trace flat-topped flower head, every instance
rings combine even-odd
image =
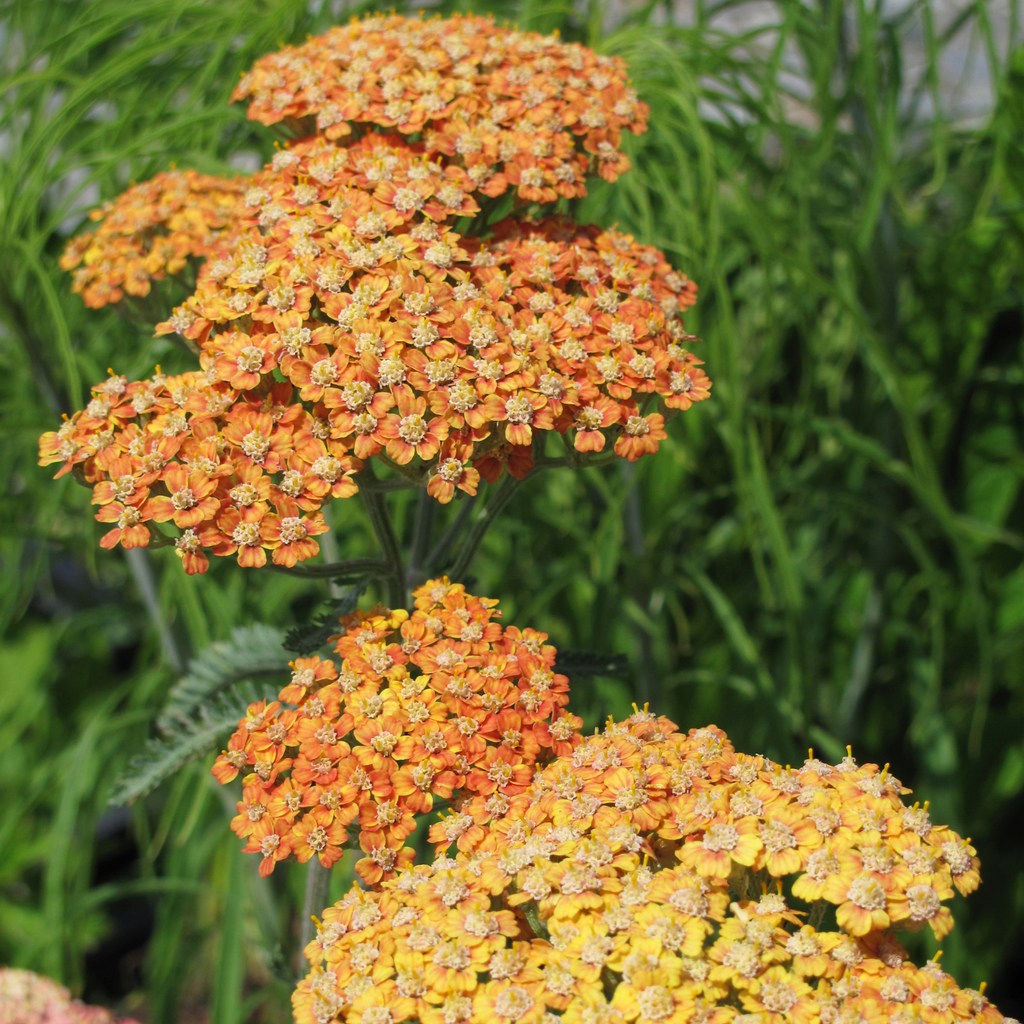
[[[721,730],[710,727],[685,733],[645,709],[535,766],[531,783],[508,801],[508,811],[479,825],[477,797],[459,800],[430,832],[438,847],[432,864],[408,865],[376,883],[370,893],[356,887],[322,915],[316,938],[304,950],[313,968],[292,995],[296,1024],[329,1024],[333,1021],[511,1022],[652,1024],[754,1020],[768,1024],[810,1024],[855,1021],[943,1024],[1004,1019],[980,992],[963,990],[933,962],[918,970],[886,924],[863,933],[810,925],[804,900],[787,890],[786,876],[800,871],[781,851],[801,858],[824,848],[822,835],[810,835],[795,808],[847,803],[855,816],[863,798],[899,802],[902,788],[883,771],[869,765],[846,774],[812,759],[799,770],[736,753]],[[900,892],[923,907],[927,898],[913,893],[875,831],[851,831],[836,857],[859,857],[858,871],[876,875],[883,906]],[[462,592],[436,580],[419,591],[417,610],[441,619],[440,607],[461,607]],[[725,863],[692,857],[702,851],[726,853]]]
[[[447,503],[458,489],[473,495],[481,478],[492,482],[506,470],[521,478],[533,467],[532,443],[549,431],[567,434],[580,454],[609,450],[631,461],[657,450],[665,436],[664,419],[709,396],[710,383],[693,353],[680,315],[695,303],[697,288],[656,250],[625,234],[553,218],[537,222],[501,221],[486,241],[459,236],[450,226],[454,212],[438,199],[463,170],[429,163],[420,146],[372,134],[344,151],[320,139],[308,139],[283,152],[246,197],[250,212],[237,238],[221,247],[202,270],[196,292],[160,331],[178,330],[202,346],[201,361],[210,377],[233,387],[266,387],[277,373],[287,377],[308,409],[325,420],[322,439],[341,443],[359,459],[379,457]]]
[[[244,790],[232,828],[261,859],[261,873],[270,874],[277,862],[293,854],[300,862],[317,856],[327,867],[340,857],[348,842],[366,854],[356,867],[365,882],[373,884],[402,871],[413,857],[405,842],[415,828],[417,815],[431,813],[436,801],[472,805],[470,812],[455,810],[441,816],[445,834],[468,843],[480,836],[489,821],[506,813],[514,797],[528,789],[536,762],[573,749],[582,722],[564,711],[569,681],[554,671],[555,649],[500,625],[495,601],[468,594],[444,578],[429,581],[415,591],[413,613],[376,608],[344,618],[336,647],[337,663],[316,658],[298,659],[278,702],[253,704],[212,771],[223,784],[243,775]]]
[[[150,293],[151,282],[182,272],[190,258],[206,256],[225,231],[230,231],[235,213],[249,184],[245,178],[228,178],[175,170],[161,174],[128,190],[89,214],[99,225],[95,231],[86,232],[70,240],[60,261],[61,269],[73,272],[73,288],[91,309],[121,300],[125,294],[142,297]]]
[[[513,187],[523,200],[545,203],[586,194],[585,178],[596,174],[612,182],[631,165],[620,149],[622,132],[643,133],[649,112],[631,87],[622,58],[599,55],[577,43],[503,27],[481,17],[411,18],[394,14],[370,16],[260,59],[235,89],[234,100],[249,100],[249,117],[268,125],[281,124],[301,134],[319,133],[343,143],[371,125],[422,138],[425,152],[458,160],[478,190],[492,198]]]
[[[327,530],[320,509],[324,501],[357,493],[353,476],[363,467],[342,441],[318,439],[317,417],[293,399],[293,388],[288,382],[241,393],[226,382],[211,382],[202,371],[167,377],[158,370],[151,379],[134,383],[115,375],[93,389],[90,404],[40,440],[40,465],[62,463],[57,476],[70,472],[92,488],[97,520],[112,526],[101,540],[102,547],[147,547],[155,536],[167,539],[162,529],[177,529],[174,545],[187,574],[202,573],[209,567],[209,555],[235,557],[242,566],[259,567],[269,560],[288,567],[316,556],[320,549],[315,537]],[[246,350],[236,334],[235,346]]]

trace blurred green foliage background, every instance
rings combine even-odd
[[[995,28],[992,5],[966,2],[941,26],[930,0],[882,6],[863,0],[774,0],[766,26],[723,31],[731,0],[695,6],[693,24],[676,28],[665,4],[484,0],[471,8],[624,56],[652,113],[649,133],[627,143],[635,168],[615,186],[598,185],[583,204],[581,219],[613,223],[662,248],[702,289],[689,323],[715,384],[711,400],[675,420],[661,453],[631,466],[549,471],[521,488],[473,565],[478,592],[502,598],[506,621],[548,630],[557,645],[628,654],[633,679],[577,682],[572,705],[590,725],[640,699],[689,727],[715,721],[745,750],[795,762],[808,748],[883,762],[980,849],[985,885],[968,903],[958,896],[943,963],[967,985],[986,980],[1005,1011],[1020,1016],[1024,906],[1024,374],[1021,245],[1024,235],[1024,54],[1011,50],[1018,28],[1015,0]],[[289,0],[0,0],[0,397],[3,419],[0,492],[0,962],[35,968],[154,1024],[287,1020],[304,870],[291,864],[264,883],[227,828],[234,795],[214,785],[200,761],[127,810],[107,806],[113,779],[150,735],[165,695],[192,656],[242,623],[304,623],[328,596],[327,585],[218,565],[204,578],[186,578],[168,551],[102,553],[85,490],[36,466],[35,440],[113,367],[133,378],[185,364],[145,323],[83,308],[56,257],[91,205],[172,164],[214,172],[255,169],[272,153],[272,136],[226,102],[237,75],[261,54],[344,17],[328,4]],[[981,118],[959,122],[940,81],[945,50],[967,32],[988,64],[993,102]],[[333,508],[340,558],[373,552],[363,507],[352,501]],[[390,497],[401,529],[411,529],[410,495]],[[906,41],[923,53],[923,68],[908,68]]]

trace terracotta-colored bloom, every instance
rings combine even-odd
[[[149,500],[150,515],[153,520],[162,523],[170,520],[183,529],[194,527],[216,515],[222,505],[215,495],[218,482],[199,469],[189,472],[187,467],[174,463],[167,467],[161,478],[170,496],[156,495]]]

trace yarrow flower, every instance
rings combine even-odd
[[[40,464],[63,463],[57,475],[72,472],[92,488],[97,520],[113,527],[101,538],[101,546],[146,547],[158,532],[157,524],[173,523],[180,532],[174,543],[187,574],[206,572],[209,552],[223,556],[235,555],[243,566],[263,566],[269,554],[275,564],[293,566],[320,553],[315,537],[327,529],[319,509],[323,501],[357,492],[351,476],[363,466],[341,444],[317,438],[317,422],[298,402],[291,402],[292,386],[284,382],[262,393],[238,391],[223,383],[211,384],[200,371],[167,377],[159,371],[148,381],[130,382],[114,375],[94,389],[90,405],[40,440]]]
[[[80,234],[69,242],[59,263],[62,269],[73,272],[73,288],[91,309],[118,302],[125,295],[148,296],[152,281],[182,272],[190,257],[205,257],[222,234],[231,228],[234,215],[248,186],[246,179],[202,175],[190,170],[161,173],[147,182],[134,185],[113,201],[90,213],[91,220],[101,222],[96,231]]]
[[[117,1018],[103,1007],[86,1005],[78,1000],[72,1000],[67,989],[50,979],[27,970],[0,967],[0,1024],[116,1024],[138,1024],[129,1018]]]
[[[580,455],[609,449],[632,461],[659,448],[665,417],[709,396],[709,385],[678,314],[695,302],[695,288],[653,249],[615,231],[579,227],[561,219],[499,223],[488,241],[460,237],[447,226],[452,210],[438,199],[454,178],[429,166],[415,148],[370,135],[346,151],[316,139],[282,152],[294,158],[256,178],[234,232],[210,253],[194,296],[159,329],[180,332],[200,346],[202,371],[132,383],[115,375],[94,389],[89,406],[40,442],[40,464],[59,463],[93,486],[98,520],[112,524],[103,545],[146,546],[159,523],[173,523],[179,532],[174,542],[187,572],[204,572],[211,556],[235,556],[242,566],[291,565],[317,555],[323,503],[357,493],[357,477],[368,457],[385,461],[444,503],[508,472],[522,479],[534,466],[534,442],[550,430],[565,435]]]
[[[658,450],[667,418],[708,397],[710,385],[680,317],[696,300],[696,287],[656,250],[625,234],[542,215],[561,199],[583,196],[588,173],[614,180],[629,164],[619,149],[622,131],[643,132],[648,110],[630,89],[623,62],[555,38],[514,31],[474,17],[431,19],[373,16],[262,59],[237,87],[236,98],[251,98],[250,116],[300,136],[251,179],[222,179],[174,170],[133,188],[92,215],[101,227],[72,241],[62,261],[90,306],[148,293],[152,280],[179,273],[190,257],[205,257],[193,294],[157,327],[157,334],[178,333],[199,353],[201,372],[134,382],[115,376],[94,389],[89,406],[40,440],[40,464],[57,463],[93,488],[106,547],[173,543],[188,573],[206,571],[210,555],[236,558],[242,566],[294,565],[318,554],[324,503],[355,494],[366,459],[375,458],[444,504],[508,473],[524,480],[551,431],[567,439],[569,466],[605,450],[632,461]],[[512,187],[518,194],[513,216],[490,227],[491,201]]]
[[[486,480],[500,476],[503,447],[528,453],[536,433],[553,430],[571,436],[577,452],[602,451],[610,439],[617,454],[634,461],[664,440],[664,414],[647,410],[655,402],[668,411],[684,410],[708,396],[710,383],[685,344],[691,341],[678,314],[695,302],[695,287],[654,249],[618,232],[579,227],[561,219],[500,222],[487,242],[459,236],[448,228],[449,211],[435,201],[446,177],[429,174],[413,148],[371,136],[344,152],[316,140],[291,150],[297,159],[263,178],[260,221],[215,255],[202,271],[196,293],[160,331],[177,330],[202,345],[202,363],[210,377],[239,388],[268,387],[274,372],[284,375],[329,426],[330,437],[363,459],[382,453],[421,483],[439,474],[443,462],[455,485],[474,494],[476,482],[459,477],[451,460],[470,461]],[[294,195],[313,167],[330,158],[336,176],[297,202]],[[399,214],[395,198],[407,192],[423,198],[423,205]],[[385,166],[389,176],[382,184],[367,183],[367,174]],[[439,500],[450,500],[451,490],[437,487]],[[533,463],[526,459],[517,473],[523,476]]]
[[[118,301],[204,257],[193,292],[156,330],[181,335],[199,355],[199,370],[131,382],[111,371],[85,408],[40,439],[40,462],[91,486],[105,548],[173,544],[188,574],[206,571],[211,553],[250,566],[292,566],[318,555],[325,502],[354,495],[371,458],[444,504],[506,474],[525,479],[552,432],[563,436],[567,466],[607,451],[632,462],[659,449],[667,418],[708,397],[710,386],[681,317],[696,301],[696,285],[631,235],[551,216],[560,200],[585,196],[588,175],[613,181],[628,168],[621,133],[645,131],[648,110],[631,89],[622,60],[474,16],[431,19],[375,15],[261,59],[236,88],[254,120],[284,126],[293,141],[246,182],[174,172],[132,189],[93,215],[100,228],[71,242],[62,262],[90,307]],[[360,886],[324,913],[306,955],[314,967],[293,994],[296,1024],[730,1024],[967,1024],[1005,1020],[980,991],[963,990],[933,962],[915,969],[893,931],[928,927],[941,939],[953,925],[947,901],[979,886],[977,851],[907,795],[885,767],[809,759],[796,769],[739,753],[714,725],[686,732],[645,709],[584,739],[546,634],[500,625],[496,604],[442,578],[417,588],[412,611],[377,607],[342,618],[333,658],[301,657],[277,699],[254,702],[212,768],[217,780],[242,786],[232,827],[267,875],[286,858],[330,866],[358,845]],[[438,814],[427,834],[435,860],[419,865],[407,843],[423,814]],[[497,197],[513,191],[511,216],[494,224]]]
[[[330,140],[345,141],[366,124],[423,136],[424,153],[457,159],[480,192],[493,198],[513,187],[522,199],[539,203],[586,195],[585,177],[594,173],[612,182],[631,165],[619,148],[623,130],[637,135],[645,131],[649,111],[630,86],[623,59],[599,55],[577,43],[566,43],[557,37],[510,30],[482,17],[410,18],[394,14],[370,16],[260,59],[235,89],[234,100],[250,99],[249,117],[268,125],[282,123],[300,134],[321,133]]]
[[[505,814],[513,799],[529,787],[536,761],[572,751],[582,721],[564,712],[569,681],[554,671],[555,649],[546,643],[546,634],[501,627],[495,600],[474,597],[444,578],[429,581],[414,592],[415,611],[375,609],[344,618],[336,650],[340,664],[315,657],[294,661],[292,679],[274,702],[253,704],[212,771],[222,784],[243,776],[243,793],[232,828],[261,859],[260,873],[269,875],[278,861],[293,855],[302,863],[315,856],[327,867],[341,857],[352,829],[365,856],[356,867],[367,884],[393,876],[413,859],[404,843],[415,828],[416,815],[430,812],[436,800],[460,802],[460,810],[445,817],[440,827],[449,840],[465,844],[483,836],[486,823]]]
[[[890,911],[910,900],[915,884],[948,898],[952,881],[971,888],[967,864],[955,876],[937,860],[943,843],[955,842],[945,827],[878,830],[868,812],[892,807],[894,820],[918,820],[919,806],[905,807],[899,782],[873,765],[828,766],[812,758],[795,770],[736,753],[725,735],[713,726],[681,734],[673,724],[643,710],[536,767],[531,784],[511,798],[507,811],[482,827],[448,830],[455,817],[474,823],[478,797],[457,799],[452,815],[430,829],[437,853],[433,864],[407,865],[366,892],[356,888],[325,912],[306,954],[313,966],[292,997],[297,1024],[343,1021],[503,1022],[654,1024],[756,1019],[767,1024],[856,1021],[998,1022],[1004,1019],[980,992],[960,989],[934,962],[918,970],[888,928],[889,922],[917,928],[927,920],[941,936],[947,922],[936,906],[919,918],[896,911],[885,925],[821,930],[803,922],[805,902],[839,901],[839,890],[869,876],[880,880],[883,905]],[[784,895],[783,876],[815,877],[830,857],[849,878],[831,895]],[[908,877],[908,865],[926,847],[935,859],[930,874]]]

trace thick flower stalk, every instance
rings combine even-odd
[[[210,176],[188,170],[163,173],[146,182],[134,185],[115,200],[90,213],[91,220],[100,222],[96,231],[83,233],[70,241],[59,263],[62,269],[73,272],[73,290],[82,295],[87,307],[98,308],[120,301],[125,294],[138,297],[149,295],[152,281],[181,273],[191,257],[205,257],[225,231],[230,232],[235,212],[248,186],[247,179]]]
[[[472,798],[455,808],[467,827],[456,837],[448,818],[430,829],[438,851],[432,864],[409,866],[368,893],[357,888],[325,913],[306,954],[314,967],[292,997],[297,1024],[391,1024],[411,1020],[432,1024],[670,1024],[743,1022],[808,1024],[997,1022],[1004,1018],[980,992],[960,989],[935,960],[915,968],[892,930],[930,927],[941,938],[953,924],[945,905],[955,887],[968,894],[979,884],[974,850],[947,827],[931,824],[926,807],[904,804],[905,789],[886,770],[847,758],[833,766],[811,757],[797,769],[735,752],[723,732],[711,726],[680,734],[674,724],[640,711],[535,770],[530,786],[512,796],[505,816],[476,827]]]
[[[366,855],[356,867],[366,884],[392,877],[413,860],[413,851],[403,845],[416,827],[417,816],[431,812],[436,800],[460,802],[461,811],[443,819],[440,829],[450,839],[484,835],[484,825],[508,812],[514,798],[529,787],[535,763],[574,749],[581,720],[564,712],[569,680],[553,671],[555,651],[543,633],[501,627],[495,600],[474,597],[446,579],[432,580],[415,591],[413,613],[376,609],[343,619],[336,650],[341,665],[317,657],[298,659],[278,701],[253,704],[212,771],[222,784],[242,776],[244,789],[231,827],[261,859],[260,874],[269,875],[276,863],[292,855],[302,863],[316,857],[327,868],[341,857],[351,837]]]

